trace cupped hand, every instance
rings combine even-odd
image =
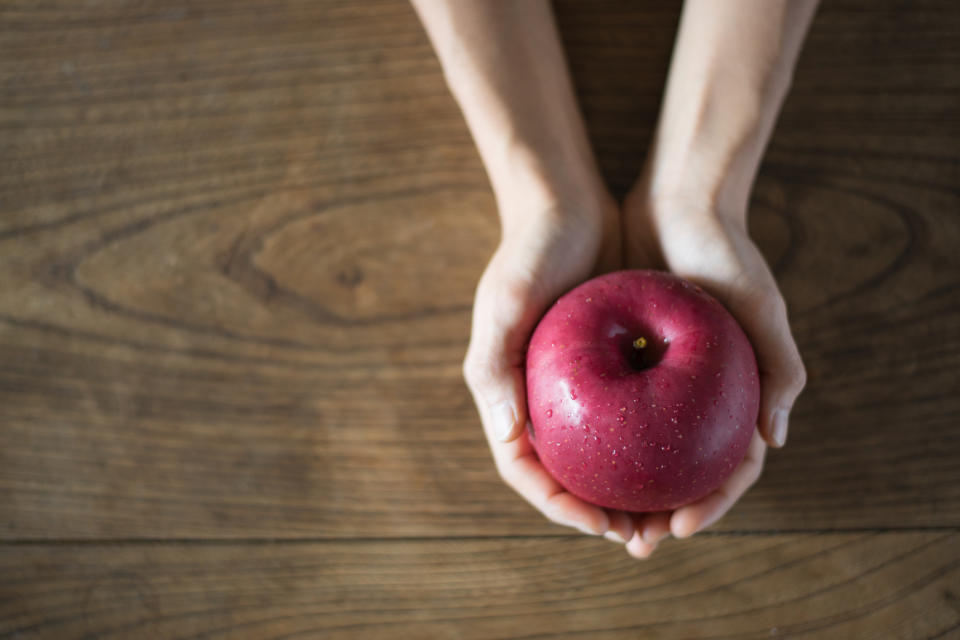
[[[504,481],[551,521],[626,543],[627,552],[638,558],[648,557],[667,534],[684,539],[720,519],[761,475],[767,445],[783,446],[789,411],[805,383],[806,374],[788,324],[785,304],[766,262],[746,233],[744,217],[725,217],[693,198],[651,198],[641,186],[632,190],[619,217],[613,204],[567,209],[552,207],[522,217],[514,216],[481,279],[476,295],[470,344],[463,371],[478,408],[498,471]],[[624,267],[666,269],[704,287],[726,306],[738,320],[755,347],[761,378],[761,403],[757,429],[743,462],[718,490],[696,502],[671,512],[631,514],[593,506],[566,491],[542,466],[524,432],[527,420],[524,366],[526,342],[550,302],[591,276]]]
[[[724,304],[739,322],[754,347],[759,367],[761,398],[757,428],[745,459],[729,478],[713,493],[676,511],[634,515],[635,533],[626,546],[629,554],[642,558],[649,556],[660,540],[669,534],[679,538],[687,537],[711,525],[721,518],[761,475],[767,446],[782,447],[786,439],[789,413],[806,380],[805,370],[789,326],[786,305],[768,265],[746,231],[745,212],[725,213],[705,203],[699,196],[652,197],[642,183],[628,195],[623,208],[624,262],[628,268],[663,268],[701,286]]]
[[[530,335],[549,304],[565,292],[596,274],[621,267],[618,213],[612,199],[601,204],[581,207],[551,206],[506,217],[501,242],[479,282],[474,303],[470,345],[464,362],[464,376],[476,403],[499,474],[508,485],[553,522],[625,542],[634,534],[634,523],[628,514],[591,505],[566,491],[542,466],[524,430],[528,422],[525,385],[525,348]]]

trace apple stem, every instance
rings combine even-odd
[[[647,345],[647,341],[645,337],[639,337],[634,340],[632,344],[635,349],[639,350],[645,348]]]

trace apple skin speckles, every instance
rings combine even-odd
[[[745,456],[759,411],[759,379],[754,352],[742,329],[722,305],[698,287],[664,272],[640,270],[610,273],[588,281],[560,298],[540,321],[531,338],[526,361],[528,404],[535,438],[530,438],[544,466],[567,490],[598,506],[636,512],[670,510],[696,500],[716,489]],[[569,433],[585,434],[571,439]]]

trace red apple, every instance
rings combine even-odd
[[[527,352],[526,375],[532,442],[543,465],[571,493],[595,505],[635,512],[671,510],[699,499],[719,487],[744,458],[757,422],[759,403],[758,369],[753,349],[738,323],[719,302],[695,285],[670,274],[646,269],[606,274],[582,284],[560,298],[543,317],[534,332]]]

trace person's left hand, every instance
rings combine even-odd
[[[647,558],[667,534],[683,539],[713,524],[730,509],[760,476],[768,443],[778,448],[785,443],[789,411],[805,384],[806,373],[789,326],[786,307],[775,280],[763,257],[746,232],[746,211],[729,215],[703,203],[699,196],[664,198],[652,198],[642,180],[627,197],[622,212],[623,253],[627,268],[654,268],[668,270],[701,286],[719,300],[738,320],[754,347],[760,372],[761,401],[757,429],[742,463],[716,491],[693,503],[670,512],[634,514],[635,533],[626,546],[628,553],[637,558]]]

